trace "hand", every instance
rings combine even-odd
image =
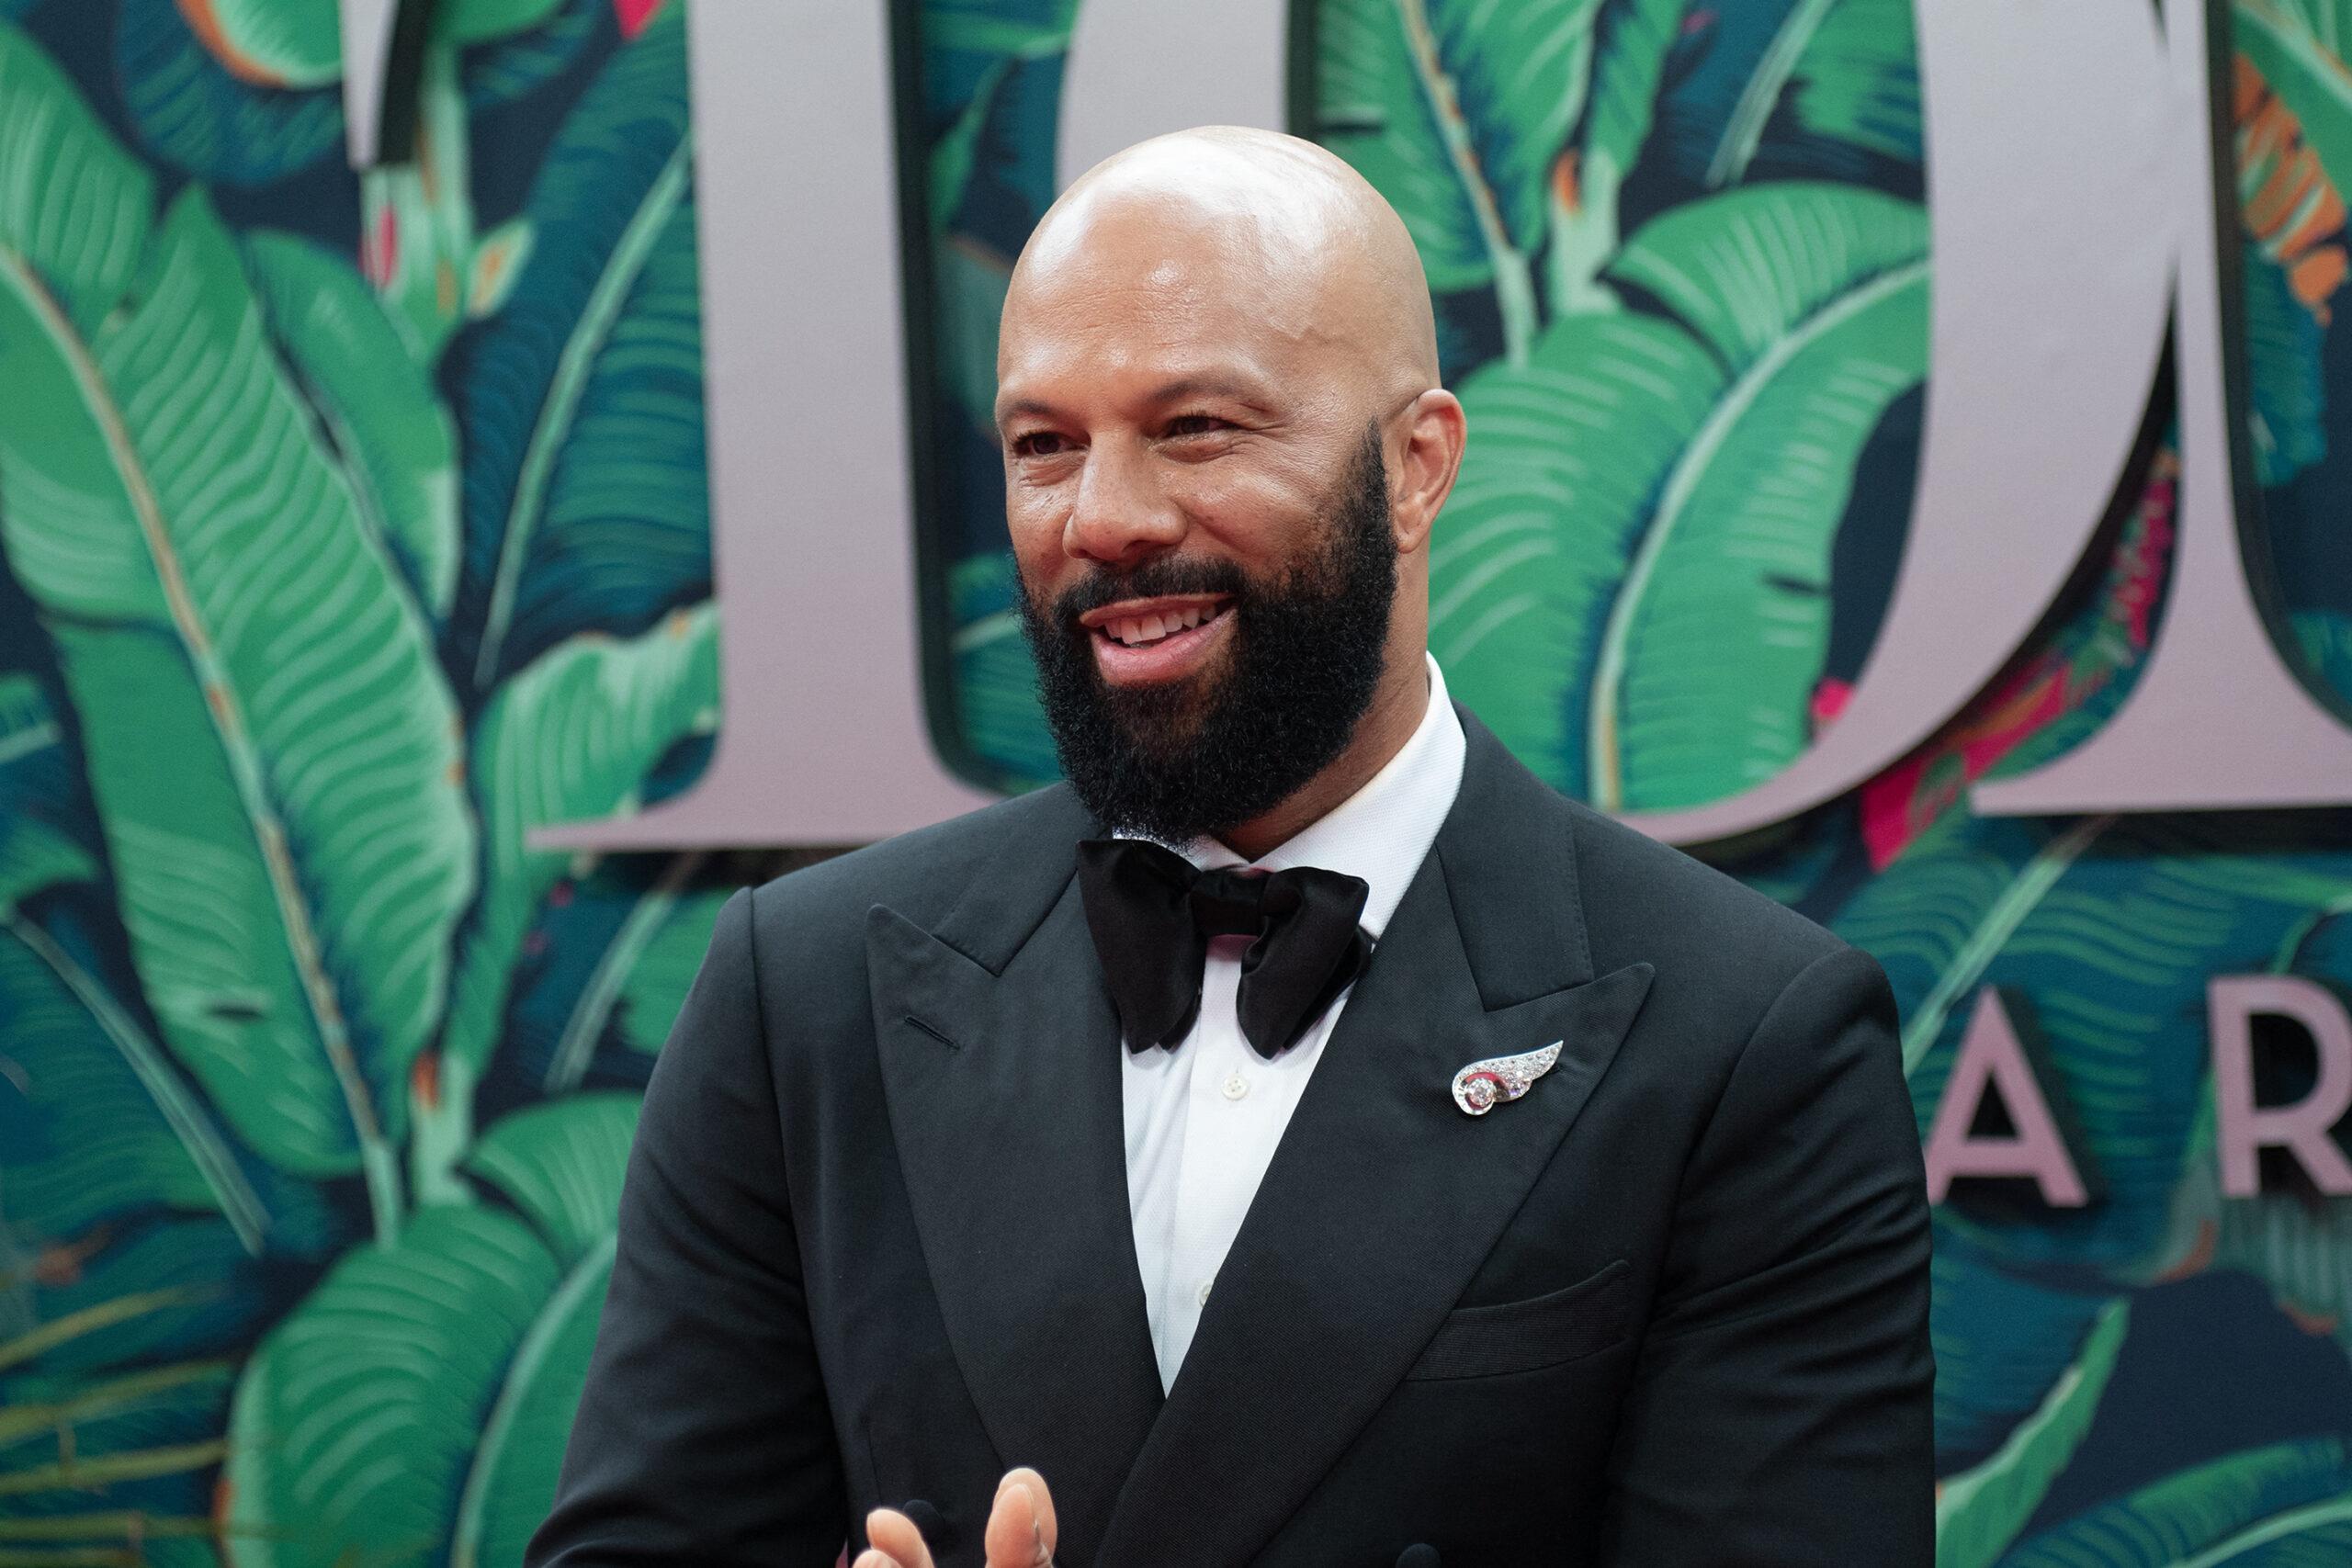
[[[1057,1526],[1050,1495],[1042,1475],[1025,1466],[1008,1472],[1000,1483],[985,1533],[986,1568],[1053,1568],[1053,1554],[1057,1540]],[[866,1522],[870,1548],[859,1555],[851,1568],[934,1568],[933,1558],[912,1521],[895,1509],[873,1510]]]

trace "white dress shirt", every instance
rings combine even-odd
[[[1196,1022],[1176,1047],[1123,1054],[1123,1112],[1133,1235],[1163,1391],[1172,1387],[1216,1278],[1348,996],[1343,992],[1292,1048],[1270,1062],[1254,1052],[1238,1026],[1237,998],[1244,936],[1212,940]],[[1246,864],[1274,870],[1312,864],[1363,878],[1370,889],[1359,923],[1375,943],[1417,872],[1458,793],[1466,743],[1434,658],[1428,658],[1428,709],[1403,748],[1353,795],[1255,863],[1209,838],[1175,847],[1201,869]]]

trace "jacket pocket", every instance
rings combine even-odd
[[[1539,1370],[1588,1356],[1615,1345],[1627,1336],[1631,1300],[1630,1264],[1621,1258],[1562,1290],[1522,1301],[1456,1309],[1446,1319],[1407,1375],[1408,1381],[1460,1379]]]

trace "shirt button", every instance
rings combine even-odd
[[[1204,1306],[1210,1297],[1214,1280],[1202,1282],[1197,1291],[1197,1299],[1199,1303]]]
[[[1242,1074],[1235,1072],[1223,1081],[1222,1089],[1224,1096],[1230,1100],[1239,1100],[1249,1092],[1250,1085],[1248,1080]]]

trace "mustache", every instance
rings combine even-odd
[[[1231,560],[1192,558],[1158,558],[1120,572],[1097,568],[1057,595],[1052,605],[1052,619],[1066,626],[1087,613],[1120,600],[1183,594],[1226,594],[1238,600],[1246,596],[1252,584],[1238,565]]]

